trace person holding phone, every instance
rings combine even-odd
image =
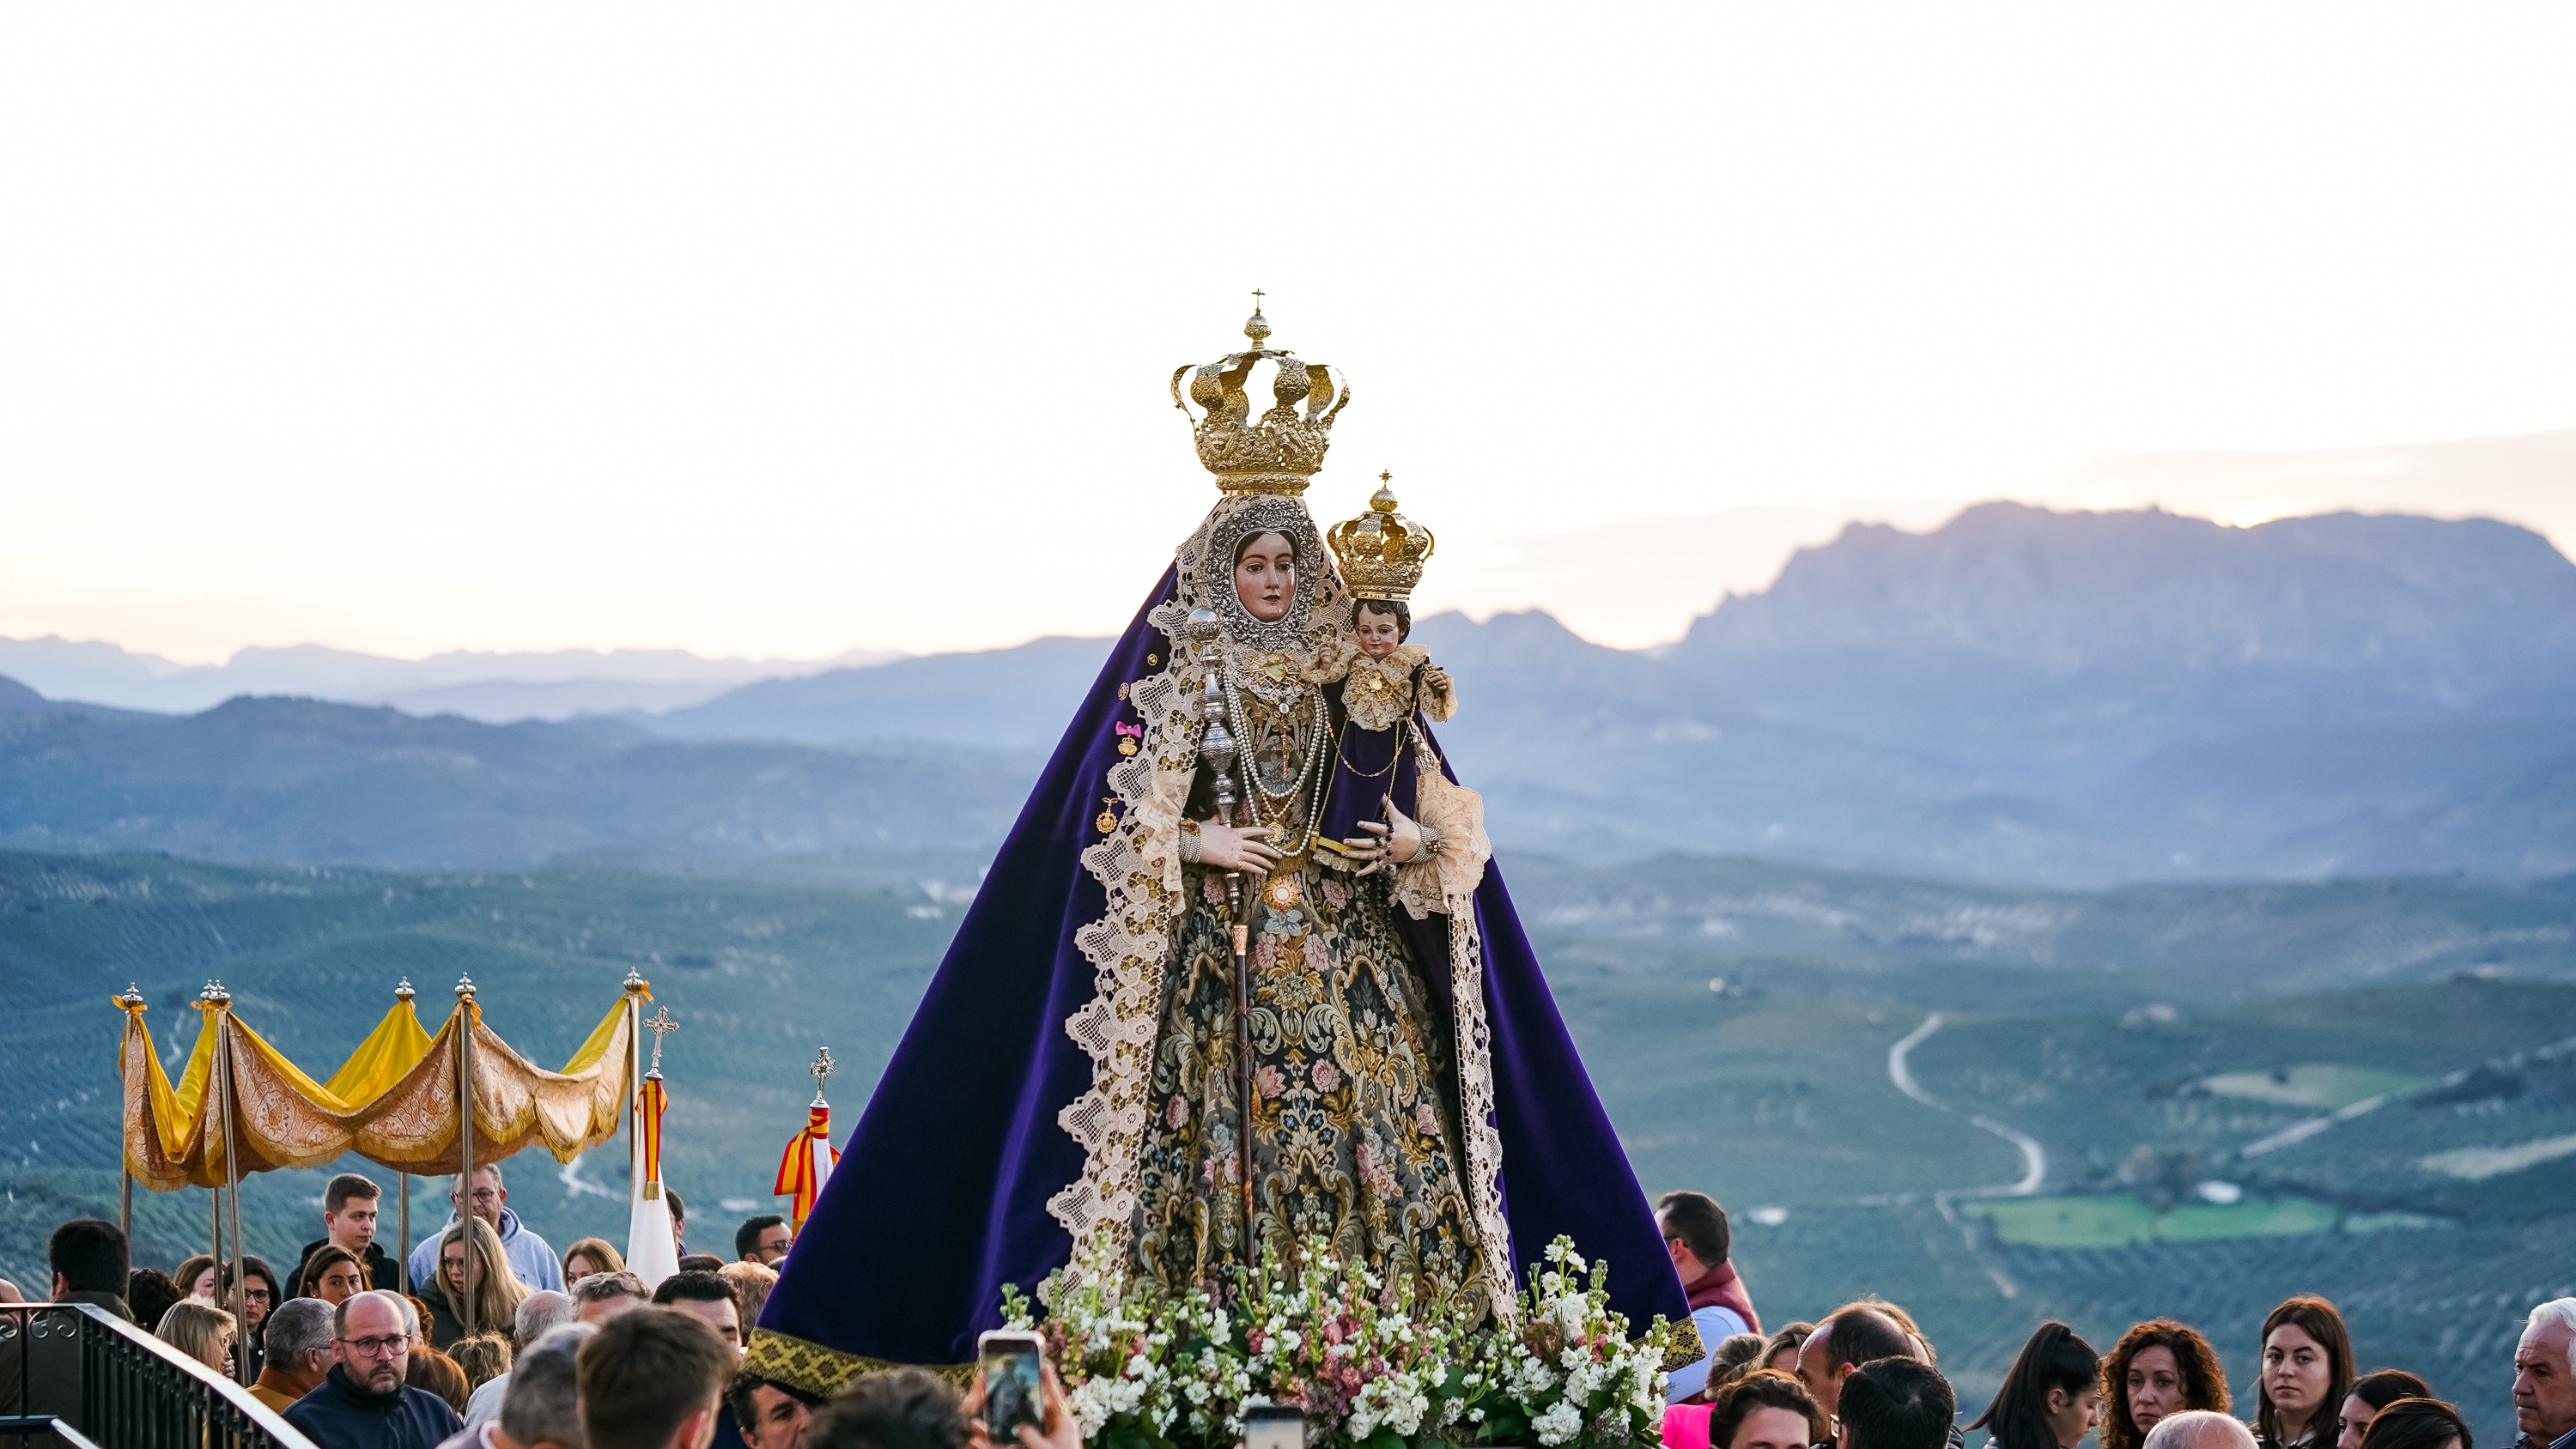
[[[813,1414],[801,1440],[801,1449],[1018,1449],[1082,1449],[1081,1430],[1052,1367],[1039,1363],[1040,1392],[1035,1415],[1014,1421],[1011,1438],[998,1442],[990,1435],[987,1382],[994,1365],[981,1362],[969,1393],[961,1400],[954,1389],[934,1374],[910,1368],[865,1376]]]

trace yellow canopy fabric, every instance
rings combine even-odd
[[[560,1073],[536,1068],[487,1027],[471,1004],[460,1004],[433,1038],[422,1031],[410,1002],[398,1003],[328,1083],[317,1083],[235,1015],[228,1035],[216,1028],[225,1007],[200,1002],[201,1035],[176,1088],[167,1079],[138,1005],[129,1003],[121,1056],[124,1085],[126,1165],[133,1178],[154,1190],[223,1185],[231,1174],[316,1166],[352,1151],[391,1170],[421,1174],[455,1173],[462,1164],[456,1042],[460,1030],[473,1031],[473,1160],[492,1163],[540,1143],[563,1162],[615,1135],[626,1111],[632,1064],[630,1013],[621,997]],[[224,1117],[209,1110],[218,1041],[228,1041],[232,1134],[237,1163],[226,1163]]]

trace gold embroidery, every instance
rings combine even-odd
[[[821,1398],[831,1398],[858,1378],[909,1368],[919,1368],[937,1375],[963,1390],[971,1385],[976,1366],[972,1363],[908,1365],[836,1350],[815,1342],[766,1328],[755,1328],[742,1365],[749,1373]]]

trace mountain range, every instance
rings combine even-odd
[[[1425,618],[1415,636],[1459,678],[1463,711],[1439,733],[1503,846],[1607,861],[1684,848],[1962,878],[2082,885],[2161,878],[2295,877],[2454,871],[2519,881],[2576,872],[2576,567],[2536,533],[2499,522],[2337,514],[2235,529],[2159,512],[2067,513],[1989,503],[1926,535],[1863,524],[1796,555],[1769,590],[1727,598],[1671,647],[1629,652],[1587,643],[1542,612]],[[25,691],[0,696],[0,844],[43,849],[150,848],[230,860],[446,867],[524,864],[629,851],[670,859],[842,850],[925,839],[972,852],[996,840],[1106,652],[1106,640],[1046,638],[1018,647],[755,680],[683,708],[505,725],[301,700],[243,698],[179,719],[63,706]]]

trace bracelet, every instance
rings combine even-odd
[[[1184,821],[1180,831],[1178,849],[1179,858],[1184,865],[1194,865],[1200,863],[1203,850],[1203,840],[1194,822]]]

